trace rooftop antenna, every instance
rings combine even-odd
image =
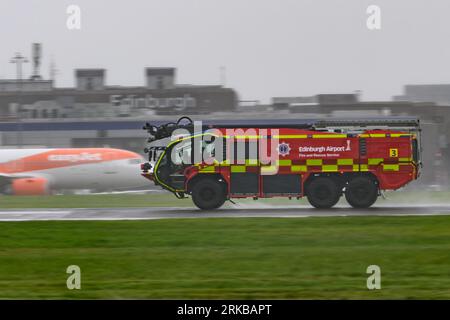
[[[355,90],[354,93],[356,97],[358,102],[361,102],[362,94],[362,90]]]
[[[32,53],[33,71],[32,76],[29,78],[32,80],[41,80],[42,78],[39,74],[39,70],[41,63],[42,49],[42,45],[39,43],[33,43],[32,46]]]
[[[59,70],[57,69],[55,64],[53,54],[51,57],[51,60],[49,68],[49,72],[50,80],[53,81],[53,86],[57,85],[56,84],[56,76],[59,75]]]
[[[22,79],[22,64],[28,62],[28,59],[23,56],[22,55],[20,52],[16,52],[14,56],[11,58],[10,63],[16,64],[16,78],[18,83],[20,84]]]
[[[226,86],[226,68],[225,66],[221,66],[220,69],[220,85],[222,86]]]

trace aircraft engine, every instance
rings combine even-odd
[[[47,179],[43,178],[19,178],[13,180],[11,186],[11,193],[14,195],[45,195],[49,193],[49,184]]]

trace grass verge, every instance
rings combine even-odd
[[[280,218],[252,219],[195,219],[136,221],[100,221],[78,222],[69,221],[25,222],[0,222],[0,298],[180,298],[197,299],[202,298],[287,299],[354,299],[403,298],[450,299],[450,218],[443,216],[430,217],[353,217],[284,219]],[[366,287],[366,268],[373,264],[380,265],[382,290],[369,291]],[[67,290],[65,269],[70,265],[79,265],[82,272],[81,290]]]
[[[82,195],[60,195],[38,196],[4,196],[0,197],[0,208],[5,209],[38,208],[93,208],[148,207],[166,207],[170,206],[179,207],[193,207],[191,199],[177,199],[172,193],[158,193],[156,194],[104,194]]]

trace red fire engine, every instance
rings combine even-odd
[[[182,117],[178,122],[155,125],[147,124],[143,127],[150,133],[149,146],[145,151],[149,154],[149,161],[141,165],[142,175],[181,198],[190,195],[195,205],[201,209],[217,209],[227,200],[234,198],[262,198],[279,197],[300,198],[306,196],[311,205],[317,208],[329,208],[334,206],[343,194],[351,207],[362,208],[371,207],[383,190],[395,190],[418,178],[421,166],[420,149],[420,127],[418,119],[397,117],[362,119],[254,120],[212,121],[196,126],[188,117]]]

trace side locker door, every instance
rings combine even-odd
[[[299,160],[299,153],[292,150],[299,150],[298,147],[293,147],[295,142],[287,142],[282,140],[275,146],[276,150],[273,151],[272,142],[268,141],[271,157],[274,152],[277,152],[278,164],[278,170],[275,174],[261,175],[262,191],[263,196],[267,197],[284,196],[291,196],[296,197],[302,194],[302,177],[299,170],[300,164],[295,160]]]
[[[259,195],[259,171],[260,169],[258,163],[258,138],[255,141],[246,139],[245,141],[234,139],[234,142],[232,146],[230,144],[230,152],[232,163],[230,167],[230,192],[232,196],[239,197],[255,197]],[[252,148],[256,147],[256,154],[257,155],[252,155],[250,144],[253,144]],[[251,159],[255,157],[256,156],[256,159]]]

